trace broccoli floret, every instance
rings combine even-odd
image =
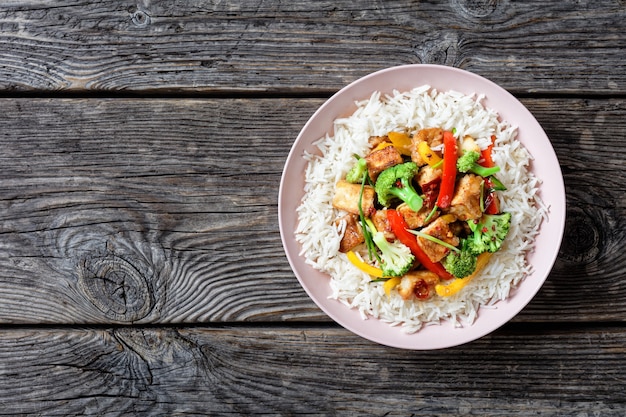
[[[399,241],[389,242],[382,231],[377,231],[372,221],[368,219],[366,222],[372,233],[372,240],[381,252],[380,259],[380,266],[383,272],[384,276],[401,276],[408,272],[412,266],[415,258],[408,247]]]
[[[419,168],[414,162],[408,162],[396,165],[389,168],[380,173],[375,184],[375,191],[378,197],[378,200],[381,205],[388,207],[394,197],[398,198],[406,203],[410,209],[416,212],[420,210],[423,204],[423,200],[417,193],[412,184],[413,177],[415,176]]]
[[[364,176],[368,174],[367,169],[367,163],[366,159],[362,158],[357,155],[354,156],[357,160],[353,167],[349,170],[346,176],[346,181],[353,183],[357,183],[359,184],[363,182]]]
[[[381,251],[381,268],[385,276],[401,276],[408,272],[412,266],[415,259],[409,248],[397,240],[393,242],[388,242],[382,231],[378,232],[373,235],[373,240],[376,245]]]
[[[456,277],[459,278],[463,278],[472,274],[476,268],[478,256],[471,250],[468,239],[462,239],[460,246],[459,251],[452,251],[443,259],[442,264],[446,270]]]
[[[467,223],[472,233],[468,238],[468,244],[469,250],[476,254],[484,252],[495,252],[499,250],[510,228],[511,222],[511,213],[503,212],[505,213],[491,215],[485,214],[478,220],[469,220]]]
[[[488,168],[482,166],[477,163],[480,157],[480,153],[472,150],[465,152],[462,156],[458,158],[457,163],[457,169],[461,172],[465,173],[467,172],[471,172],[478,175],[483,177],[487,177],[496,173],[501,169],[497,166]]]

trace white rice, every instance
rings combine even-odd
[[[335,120],[333,136],[328,135],[315,142],[320,154],[305,154],[308,163],[305,175],[305,195],[298,209],[298,226],[295,237],[302,247],[301,254],[309,264],[330,275],[330,281],[318,284],[332,286],[332,296],[350,308],[358,309],[363,318],[375,317],[394,325],[400,325],[408,334],[417,331],[423,326],[448,321],[455,326],[471,325],[477,317],[480,306],[493,308],[493,304],[508,297],[510,293],[532,270],[526,260],[528,252],[532,250],[541,221],[547,216],[547,210],[539,199],[537,193],[540,182],[529,170],[531,156],[516,138],[517,128],[499,120],[498,114],[482,105],[483,96],[469,96],[456,92],[439,92],[426,85],[407,92],[397,92],[383,97],[375,92],[369,99],[357,103],[358,109],[349,117]],[[512,225],[501,250],[494,254],[485,268],[464,290],[451,297],[443,298],[436,295],[427,301],[404,300],[394,291],[387,297],[380,283],[371,283],[371,277],[353,266],[338,249],[343,230],[335,228],[334,221],[343,214],[332,207],[335,182],[343,178],[354,162],[353,154],[365,155],[370,136],[382,136],[393,130],[402,131],[406,128],[416,131],[422,128],[439,127],[448,130],[455,128],[459,137],[469,135],[476,139],[481,148],[487,147],[493,135],[497,136],[492,157],[501,170],[497,176],[508,189],[499,195],[502,210],[512,213]]]

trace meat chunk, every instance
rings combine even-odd
[[[416,176],[416,179],[422,191],[425,207],[431,209],[435,204],[438,196],[441,183],[442,170],[433,168],[428,165],[426,165],[421,167]]]
[[[467,135],[463,138],[461,145],[462,152],[462,154],[466,152],[473,151],[480,153],[481,149],[480,148],[476,142],[471,136]]]
[[[335,193],[333,197],[332,204],[335,208],[346,211],[350,213],[358,215],[359,213],[359,199],[361,188],[361,184],[353,184],[341,179],[335,186]],[[363,191],[362,206],[363,213],[368,217],[375,210],[374,205],[375,192],[373,187],[369,186],[365,186]]]
[[[345,222],[345,230],[340,243],[339,252],[345,253],[351,250],[357,246],[364,242],[364,236],[362,232],[361,228],[358,222],[358,215],[352,214],[347,214],[341,218],[336,221],[336,225],[338,225],[342,222]]]
[[[389,140],[388,136],[371,136],[368,140],[368,142],[372,150],[373,149],[375,148],[379,145],[384,142],[389,142]]]
[[[368,173],[372,181],[376,181],[376,179],[381,172],[388,168],[403,163],[402,156],[396,148],[392,146],[388,146],[382,149],[374,151],[365,157],[366,161],[367,161]]]
[[[415,137],[419,141],[426,141],[430,148],[436,147],[443,144],[443,129],[436,127],[434,128],[428,128],[422,129],[416,133]]]
[[[449,224],[449,219],[443,216],[438,218],[421,230],[422,232],[454,246],[458,246],[459,242],[459,238],[452,231]],[[418,244],[432,262],[439,262],[448,254],[449,249],[440,244],[418,236],[417,241]]]
[[[441,180],[442,170],[438,168],[434,168],[428,165],[425,165],[420,168],[416,176],[417,183],[422,188],[428,184]]]
[[[397,210],[402,216],[406,222],[409,228],[414,229],[420,228],[426,225],[425,221],[432,210],[424,205],[418,212],[416,212],[410,209],[405,202],[397,207]],[[435,219],[440,215],[438,211],[433,214],[433,215],[429,222],[433,221]]]
[[[420,270],[418,271],[410,271],[402,277],[400,283],[397,288],[399,294],[404,300],[408,300],[414,296],[418,296],[418,298],[423,299],[428,298],[432,292],[433,288],[439,281],[439,277],[434,273],[429,271]]]
[[[443,129],[439,128],[426,128],[422,129],[415,134],[412,139],[412,144],[411,159],[419,166],[425,165],[426,161],[423,160],[418,151],[418,147],[420,142],[425,142],[432,148],[441,145],[443,142]]]
[[[458,219],[466,221],[472,219],[476,219],[482,217],[482,211],[480,207],[481,191],[482,178],[473,174],[469,174],[462,177],[457,183],[450,207],[448,210],[449,213],[455,215]]]
[[[383,233],[388,241],[393,241],[395,238],[395,234],[391,231],[391,227],[389,223],[386,210],[378,210],[370,217],[375,226],[377,230]]]

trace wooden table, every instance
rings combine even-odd
[[[155,1],[31,2],[15,0],[0,8],[0,415],[174,416],[179,415],[324,415],[447,416],[558,415],[623,416],[626,410],[626,173],[626,7],[623,1],[501,1],[451,0],[443,2],[379,1]],[[444,350],[420,352],[389,348],[365,340],[336,325],[307,297],[288,265],[278,232],[277,195],[283,166],[294,139],[311,114],[335,91],[361,76],[383,68],[410,63],[434,63],[462,68],[493,80],[520,98],[544,127],[560,160],[566,186],[568,210],[565,236],[556,264],[539,294],[511,323],[472,343]]]

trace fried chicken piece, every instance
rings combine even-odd
[[[449,224],[449,217],[443,216],[438,218],[420,231],[425,233],[451,245],[458,246],[459,242],[459,238],[454,234]],[[450,250],[441,244],[434,242],[422,237],[418,236],[417,241],[418,244],[432,262],[438,262],[446,256]]]
[[[431,211],[430,207],[424,206],[417,212],[410,209],[406,203],[402,203],[404,204],[399,205],[396,209],[402,216],[410,229],[415,229],[423,227],[427,224],[425,221]],[[435,220],[439,215],[438,211],[433,214],[433,215],[429,222]]]
[[[443,142],[443,129],[439,128],[427,128],[419,130],[413,137],[412,141],[411,160],[420,166],[426,165],[426,161],[423,160],[418,151],[418,147],[420,142],[425,142],[432,148],[441,145]]]
[[[359,216],[354,214],[348,214],[334,222],[338,226],[341,222],[345,221],[345,230],[340,243],[339,252],[345,253],[351,250],[357,246],[364,242],[364,236],[358,221]]]
[[[373,223],[377,230],[384,233],[385,237],[388,241],[393,241],[395,238],[395,234],[391,231],[391,227],[389,223],[386,210],[378,210],[370,217]]]
[[[423,270],[416,271],[410,271],[402,277],[400,283],[396,288],[401,297],[406,301],[416,295],[420,299],[426,299],[431,295],[433,288],[439,282],[439,278],[434,272]]]
[[[453,197],[451,201],[448,213],[455,215],[458,219],[466,221],[472,219],[476,219],[482,217],[482,211],[480,205],[480,201],[482,197],[481,192],[481,185],[483,181],[481,177],[471,174],[469,174],[462,177],[457,183]]]
[[[428,165],[425,165],[420,168],[416,177],[417,182],[420,187],[423,187],[428,184],[432,183],[436,181],[440,181],[442,174],[442,169],[438,168],[434,168]]]
[[[375,182],[379,174],[386,169],[404,162],[402,156],[396,148],[392,146],[387,146],[382,149],[374,151],[365,157],[366,161],[367,161],[368,173],[371,179]]]
[[[388,136],[371,136],[368,140],[368,142],[372,150],[373,149],[375,148],[379,145],[384,142],[389,142],[389,140]]]
[[[359,213],[359,198],[361,190],[361,184],[353,184],[341,179],[335,186],[335,193],[333,197],[332,204],[335,208],[346,211],[350,213],[358,215]],[[365,216],[367,217],[375,211],[374,204],[375,192],[373,187],[369,186],[365,186],[363,191],[362,204],[362,209]]]

